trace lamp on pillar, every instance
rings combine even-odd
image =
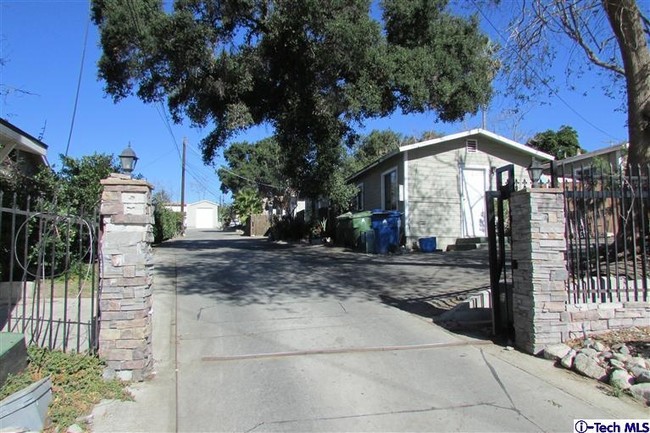
[[[135,153],[131,147],[130,142],[127,148],[125,148],[119,156],[120,160],[120,164],[122,171],[126,174],[130,176],[135,168],[138,158]]]
[[[537,159],[533,157],[531,163],[527,169],[533,188],[538,188],[540,183],[540,179],[543,171],[543,167]]]

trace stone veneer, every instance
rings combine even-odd
[[[103,189],[100,213],[102,232],[100,242],[101,247],[99,356],[106,361],[106,376],[137,381],[143,380],[151,373],[153,365],[152,344],[152,303],[153,257],[151,245],[153,238],[153,208],[151,202],[152,186],[145,181],[132,179],[127,175],[114,174],[101,181]]]
[[[560,189],[528,189],[512,193],[510,207],[512,214],[513,301],[513,316],[516,346],[527,352],[537,354],[548,345],[563,342],[588,333],[635,326],[650,326],[650,302],[568,304],[567,288],[568,274],[565,261],[566,244],[563,194]]]

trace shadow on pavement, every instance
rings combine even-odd
[[[205,232],[191,232],[186,238],[166,242],[156,247],[156,275],[168,278],[177,278],[176,285],[179,294],[201,294],[215,301],[238,305],[286,303],[294,299],[319,297],[341,300],[367,300],[382,301],[386,307],[399,308],[430,319],[440,312],[430,303],[431,299],[483,288],[489,283],[488,259],[486,251],[457,252],[428,254],[416,253],[381,256],[356,253],[339,248],[270,242],[264,238],[247,238],[231,232]]]

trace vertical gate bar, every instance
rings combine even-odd
[[[640,237],[642,261],[641,264],[643,293],[642,300],[647,302],[648,298],[647,263],[648,258],[647,254],[648,242],[647,221],[646,216],[648,201],[648,182],[650,182],[650,165],[646,165],[645,170],[640,179],[640,202],[641,224],[641,239]],[[643,188],[644,184],[647,188]]]
[[[89,263],[91,264],[91,313],[90,317],[92,322],[91,326],[92,340],[89,344],[90,353],[94,353],[98,350],[99,334],[99,325],[98,321],[99,311],[99,288],[96,284],[98,275],[97,276],[95,263],[99,256],[98,252],[99,244],[99,235],[98,231],[99,227],[99,208],[95,207],[93,211],[93,215],[90,228],[90,243],[91,247]]]
[[[12,196],[12,206],[10,228],[10,242],[9,273],[9,281],[12,285],[15,281],[15,276],[14,278],[15,270],[15,263],[17,242],[17,238],[16,229],[17,223],[16,221],[18,209],[17,208],[17,194],[15,191]],[[11,314],[9,314],[9,321],[11,321]],[[23,328],[25,324],[23,319]],[[25,314],[23,314],[23,318],[25,317]],[[24,302],[23,304],[23,310],[24,308]]]
[[[52,227],[51,226],[52,234],[52,239],[50,271],[50,299],[49,306],[50,308],[48,324],[48,333],[49,349],[54,350],[53,332],[54,308],[55,286],[56,246],[57,226],[58,220],[57,216],[53,216]]]
[[[14,248],[16,241],[16,216],[18,211],[17,206],[17,193],[14,191],[12,201],[12,207],[11,230],[11,248]],[[9,281],[14,282],[14,255],[10,256],[9,267]]]
[[[492,305],[493,306],[492,311],[493,320],[492,327],[493,335],[498,333],[497,325],[500,319],[500,312],[498,306],[498,272],[496,271],[498,264],[496,238],[496,218],[494,206],[495,197],[498,197],[498,191],[489,191],[486,195],[486,203],[488,238],[490,274]]]
[[[639,302],[638,289],[638,279],[637,270],[638,266],[637,245],[637,216],[638,218],[637,211],[638,195],[637,184],[639,176],[639,165],[636,165],[635,175],[630,178],[633,194],[632,193],[633,200],[630,208],[631,210],[631,220],[632,228],[631,226],[632,255],[631,259],[632,265],[632,270],[634,293],[634,301]]]
[[[587,290],[586,283],[582,275],[582,267],[581,263],[583,259],[582,249],[582,232],[580,227],[579,206],[580,199],[578,195],[578,175],[575,168],[575,164],[571,164],[572,191],[573,199],[572,197],[574,228],[574,249],[575,253],[574,270],[577,280],[577,290],[578,302],[586,302],[587,298]]]
[[[621,289],[619,275],[618,256],[619,252],[618,239],[618,235],[620,228],[620,224],[618,210],[618,204],[620,200],[621,191],[621,184],[617,185],[615,180],[616,176],[615,167],[610,164],[610,189],[612,192],[612,198],[610,202],[610,213],[612,217],[613,249],[612,255],[615,283],[616,302],[622,302],[621,293]]]
[[[25,217],[24,226],[25,227],[22,254],[22,272],[20,294],[21,292],[22,299],[20,316],[16,318],[14,328],[17,328],[24,333],[27,325],[26,322],[27,283],[28,271],[28,242],[29,224],[31,219],[30,206],[31,206],[30,195],[27,199],[26,213]],[[17,249],[18,237],[15,237],[10,248],[11,260],[12,262],[20,260],[18,257],[19,255]]]
[[[588,190],[587,182],[589,181],[585,175],[584,170],[585,165],[581,163],[582,193],[582,216],[585,226],[584,232],[585,236],[585,252],[586,272],[588,288],[588,294],[590,302],[594,302],[597,295],[597,289],[591,277],[591,263],[592,259],[591,244],[591,226],[588,212],[589,206],[587,198]]]
[[[631,186],[629,180],[631,171],[631,167],[629,164],[626,168],[625,173],[621,173],[620,177],[621,181],[623,197],[621,201],[621,210],[623,253],[623,271],[626,294],[626,301],[630,301],[630,287],[628,275],[629,274],[628,263],[628,221],[630,216],[628,210],[628,201],[631,196]]]
[[[598,302],[605,302],[606,293],[602,285],[600,262],[600,232],[598,210],[598,201],[602,194],[602,185],[598,180],[598,174],[596,171],[597,167],[592,163],[590,166],[590,171],[592,180],[591,197],[591,205],[594,246],[594,256],[593,260],[594,268],[591,273],[596,275],[595,284]]]
[[[579,259],[576,263],[580,277],[580,287],[582,291],[581,296],[581,302],[587,302],[589,298],[589,280],[585,277],[583,261],[588,260],[589,258],[587,250],[583,250],[583,245],[585,241],[585,235],[586,231],[584,225],[584,220],[583,216],[585,204],[585,192],[583,175],[582,171],[578,172],[574,169],[573,174],[574,185],[576,189],[576,206],[575,210],[576,226],[576,238],[578,243],[577,247],[578,257]]]
[[[64,269],[64,287],[63,300],[64,304],[63,319],[63,352],[67,352],[69,335],[68,320],[68,300],[69,292],[70,270],[71,263],[70,262],[70,246],[71,240],[70,219],[67,217],[66,226],[66,245]]]
[[[4,191],[0,189],[0,243],[3,239],[2,232],[2,227],[3,217],[5,213],[4,208]],[[7,306],[7,310],[6,314],[7,320],[7,330],[11,332],[11,314],[12,310],[11,299]],[[11,246],[9,250],[11,254]]]
[[[44,272],[44,255],[43,234],[43,224],[44,216],[42,213],[38,215],[38,242],[35,284],[35,293],[32,302],[32,310],[30,314],[31,333],[32,337],[31,338],[32,342],[37,343],[40,333],[40,326],[41,322],[40,317],[40,309],[42,282],[41,273]]]
[[[567,301],[570,304],[574,303],[573,299],[574,291],[573,273],[571,268],[572,264],[571,255],[572,257],[570,226],[570,211],[568,202],[569,198],[567,192],[567,182],[564,173],[564,165],[555,166],[554,172],[556,177],[555,182],[555,187],[558,187],[559,178],[562,179],[561,185],[565,220],[564,218],[566,251],[565,256],[565,264],[566,262],[569,277],[566,281]]]
[[[81,277],[79,277],[77,286],[77,331],[76,346],[79,353],[81,344],[81,310],[82,302],[81,304],[83,285],[83,281]],[[81,255],[83,248],[83,224],[82,222],[83,216],[80,212],[80,217],[78,221],[78,228],[79,232],[77,250],[78,254]]]
[[[639,230],[637,220],[639,216],[638,206],[641,199],[639,196],[638,184],[640,183],[640,175],[641,167],[637,163],[636,168],[636,174],[633,179],[632,186],[634,189],[634,200],[632,204],[632,257],[633,269],[632,267],[633,275],[634,297],[635,302],[639,302],[638,272],[638,254],[637,249],[638,243],[637,239]]]
[[[602,207],[601,211],[603,220],[603,233],[605,272],[607,294],[609,302],[614,302],[614,289],[612,285],[611,276],[609,244],[610,240],[609,241],[608,231],[610,227],[609,220],[610,218],[607,203],[613,201],[613,191],[609,187],[609,183],[607,180],[611,179],[611,164],[608,164],[606,170],[602,170],[601,175],[601,188],[603,192],[603,198],[601,202]]]
[[[23,299],[22,305],[23,309],[22,318],[22,332],[24,332],[26,328],[26,303],[28,298],[27,295],[27,282],[29,273],[28,270],[29,248],[29,243],[30,223],[33,216],[31,209],[31,204],[32,198],[28,195],[27,200],[26,212],[24,224],[24,235],[22,256],[23,264],[23,270],[21,280],[22,288],[21,288]]]

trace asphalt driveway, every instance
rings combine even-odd
[[[493,345],[490,340],[465,337],[436,326],[428,317],[397,308],[399,301],[430,300],[486,287],[488,279],[486,252],[368,256],[331,248],[268,243],[265,239],[248,239],[233,233],[196,231],[156,248],[156,270],[154,292],[154,351],[157,373],[152,381],[134,386],[136,403],[108,403],[95,410],[95,431],[571,431],[574,418],[633,417],[644,409],[596,391],[594,385],[540,360]]]

